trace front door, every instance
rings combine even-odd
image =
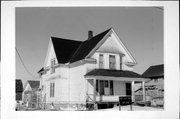
[[[126,95],[131,95],[131,83],[126,83]]]

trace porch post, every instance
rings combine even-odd
[[[145,88],[145,81],[142,81],[142,85],[143,97],[143,98],[144,103],[146,101]]]
[[[134,87],[135,81],[133,81],[131,82],[131,86],[132,90],[131,88],[132,94],[132,102],[136,101],[135,100],[134,91]]]
[[[96,96],[96,79],[93,79],[94,91],[93,95],[94,105],[94,110],[98,110],[97,109]]]

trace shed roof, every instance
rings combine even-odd
[[[162,64],[158,65],[150,66],[142,75],[143,77],[148,78],[155,78],[164,77],[164,64]]]
[[[31,88],[34,89],[38,89],[40,84],[40,81],[36,81],[28,80],[28,82]]]

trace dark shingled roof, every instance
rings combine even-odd
[[[164,64],[160,64],[162,65],[158,65],[150,66],[142,75],[143,77],[148,78],[157,78],[164,77]]]
[[[140,74],[130,71],[117,70],[103,69],[95,69],[91,71],[86,74],[85,76],[103,76],[118,77],[122,77],[137,78],[141,78],[142,76]]]
[[[23,85],[21,79],[16,79],[16,93],[19,92],[23,92]]]
[[[28,81],[29,84],[32,89],[38,89],[40,84],[40,81]]]
[[[104,38],[103,37],[112,29],[109,29],[95,36],[90,39],[83,42],[79,47],[73,56],[71,57],[70,62],[71,63],[85,58],[90,52],[99,42],[100,41]]]
[[[45,70],[43,69],[45,68],[42,68],[37,72],[39,73]]]
[[[51,37],[54,48],[58,62],[61,63],[65,63],[69,62],[70,59],[74,53],[75,52],[82,42],[81,41],[77,41],[73,40],[65,39],[53,37]]]
[[[107,30],[83,42],[82,41],[78,41],[67,39],[59,38],[55,37],[51,37],[53,46],[54,46],[55,53],[58,61],[58,63],[66,63],[70,62],[71,63],[84,59],[91,51],[104,37],[111,29],[111,28]],[[42,72],[44,70],[43,68],[39,70],[38,73]]]

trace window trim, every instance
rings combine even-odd
[[[51,67],[50,65],[51,70],[51,74],[55,73],[55,58],[51,59]]]
[[[123,70],[123,58],[120,54],[119,59],[120,57],[120,70]]]
[[[110,69],[114,69],[115,70],[116,69],[116,55],[112,54],[109,55],[109,68]],[[114,61],[115,61],[114,63],[112,62],[110,62],[111,61],[110,58],[111,56],[114,57]],[[111,67],[111,63],[113,63],[114,64],[114,67]]]
[[[99,54],[99,64],[99,69],[104,69],[104,54]],[[102,56],[102,61],[100,63],[100,56]],[[102,65],[100,65],[101,64],[102,62]],[[101,66],[102,66],[102,67],[101,68]]]

